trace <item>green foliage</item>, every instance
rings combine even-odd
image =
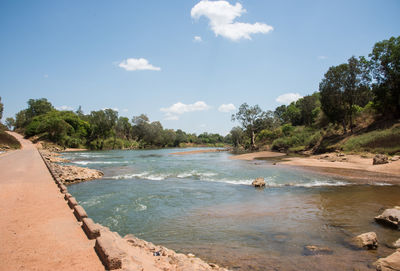
[[[370,64],[373,76],[376,82],[373,84],[374,100],[375,107],[382,113],[386,115],[392,115],[396,117],[400,117],[400,36],[398,37],[392,37],[388,40],[384,40],[375,44],[373,48],[372,52],[369,56],[371,57]]]
[[[1,96],[0,98],[0,121],[1,121],[3,114],[4,106],[2,102],[1,101]]]
[[[314,130],[314,129],[301,126],[295,127],[288,125],[286,129],[288,130],[285,136],[277,139],[273,141],[272,145],[272,149],[275,150],[296,151],[303,150],[307,148],[311,148],[318,142],[321,137],[319,130]]]
[[[10,130],[14,129],[12,128],[15,127],[16,123],[14,119],[15,118],[9,117],[7,118],[6,119],[5,123],[9,130]]]
[[[400,126],[395,126],[388,129],[377,130],[358,135],[353,136],[346,141],[342,146],[343,150],[349,152],[362,152],[383,153],[394,154],[400,152]]]

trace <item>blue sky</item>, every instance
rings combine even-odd
[[[85,113],[104,108],[117,108],[120,115],[130,117],[146,112],[152,121],[160,120],[164,127],[199,133],[204,131],[225,134],[235,125],[229,118],[244,101],[251,105],[258,104],[265,110],[273,110],[279,105],[300,96],[310,94],[318,90],[318,84],[329,67],[345,62],[351,56],[368,55],[375,42],[400,34],[400,1],[324,1],[320,0],[308,1],[202,1],[198,0],[162,1],[9,1],[1,0],[0,5],[0,95],[5,106],[3,120],[26,107],[27,99],[45,97],[57,108],[77,109],[80,104]]]

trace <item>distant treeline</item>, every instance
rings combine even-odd
[[[232,139],[234,146],[249,149],[256,149],[261,146],[269,145],[272,149],[287,151],[299,151],[320,148],[323,152],[329,144],[334,144],[334,139],[329,142],[328,137],[341,139],[336,135],[346,135],[352,134],[354,129],[377,119],[395,120],[400,117],[400,37],[393,37],[388,40],[384,40],[375,44],[372,51],[368,57],[351,57],[348,62],[329,68],[319,86],[319,92],[304,97],[288,105],[279,106],[273,111],[262,111],[258,105],[250,106],[245,103],[241,105],[238,112],[232,116],[232,120],[236,120],[241,123],[241,127],[236,127],[231,130]],[[356,142],[352,139],[353,144],[375,145],[384,149],[396,152],[400,142],[400,128],[385,132],[385,138],[378,142],[375,135],[370,137],[368,142]]]
[[[131,149],[148,148],[177,147],[197,145],[216,146],[223,146],[232,142],[230,136],[224,137],[218,134],[204,133],[199,135],[186,133],[181,130],[164,129],[160,122],[157,121],[151,122],[146,115],[134,116],[131,121],[126,117],[118,116],[118,112],[112,109],[108,109],[93,111],[89,114],[84,114],[80,107],[76,112],[56,110],[46,98],[40,99],[31,99],[27,102],[28,107],[16,114],[15,118],[6,118],[6,124],[11,130],[13,127],[18,131],[23,132],[27,138],[32,137],[48,140],[64,147],[71,147],[76,148],[85,147],[96,150],[111,149]]]

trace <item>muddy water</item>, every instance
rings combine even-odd
[[[371,264],[378,258],[386,256],[395,251],[388,246],[400,237],[400,232],[376,224],[373,218],[386,208],[400,205],[400,186],[354,185],[346,181],[294,169],[273,166],[267,161],[260,162],[232,161],[226,153],[209,153],[183,157],[170,156],[168,150],[153,151],[107,152],[68,154],[73,163],[99,168],[105,172],[105,178],[100,181],[76,184],[69,187],[69,191],[75,196],[94,220],[123,235],[132,233],[141,238],[186,253],[193,253],[209,261],[237,270],[374,270]],[[380,244],[377,251],[364,251],[353,248],[349,241],[353,236],[370,231],[377,233]],[[256,176],[263,176],[272,186],[259,190],[248,185]],[[331,249],[328,255],[309,255],[305,249],[308,244]]]

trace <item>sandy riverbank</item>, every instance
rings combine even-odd
[[[276,165],[294,166],[328,175],[334,176],[356,181],[367,182],[385,182],[397,184],[400,184],[400,160],[391,162],[386,164],[377,165],[373,165],[373,155],[364,156],[356,155],[348,155],[336,153],[330,153],[318,155],[314,155],[307,157],[291,157],[282,153],[268,152],[258,152],[240,155],[232,156],[231,159],[249,160],[276,158]]]
[[[186,151],[170,153],[172,155],[189,155],[194,154],[205,153],[220,152],[229,151],[229,149],[204,149],[200,150]]]

